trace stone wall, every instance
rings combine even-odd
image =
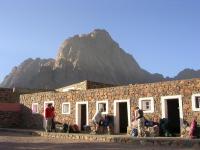
[[[180,95],[182,96],[183,108],[183,119],[190,123],[194,115],[198,117],[198,122],[200,122],[200,111],[193,112],[192,109],[191,98],[192,94],[200,93],[200,79],[193,79],[191,80],[184,80],[163,82],[144,84],[139,84],[124,86],[115,87],[98,89],[94,89],[83,91],[72,91],[64,93],[54,92],[45,92],[30,94],[20,95],[20,102],[24,105],[23,112],[23,122],[25,122],[26,127],[33,128],[42,128],[42,124],[41,122],[44,109],[44,101],[54,101],[56,113],[56,120],[60,122],[68,122],[75,123],[75,111],[76,102],[84,101],[88,101],[89,107],[88,105],[89,111],[88,109],[89,119],[89,124],[91,124],[91,120],[96,111],[96,101],[104,100],[108,100],[109,115],[114,113],[114,100],[130,100],[131,110],[130,116],[132,117],[135,106],[138,106],[138,102],[139,98],[148,97],[154,97],[154,113],[149,113],[145,114],[145,117],[150,119],[157,120],[161,119],[161,96],[165,96]],[[68,115],[61,114],[62,102],[70,102],[71,108],[70,114]],[[39,114],[36,115],[31,113],[31,107],[32,103],[39,103]]]
[[[13,92],[13,89],[4,88],[0,88],[0,103],[15,103],[19,102],[19,94],[15,92]]]
[[[20,126],[20,121],[21,107],[19,103],[0,103],[0,127],[3,127],[7,128],[11,127],[15,127],[15,128]]]
[[[5,128],[11,127],[16,128],[21,126],[21,121],[20,123],[21,117],[21,107],[19,103],[19,100],[20,94],[28,93],[32,93],[40,91],[48,91],[45,89],[46,90],[36,89],[18,89],[20,88],[14,89],[4,88],[0,88],[0,127],[7,127]]]
[[[100,88],[113,87],[117,85],[108,84],[96,82],[91,81],[87,81],[87,89],[98,89]]]
[[[0,121],[1,119],[0,123],[0,127],[3,128],[10,128],[15,127],[13,128],[20,127],[20,112],[6,111],[0,111]]]
[[[20,94],[25,94],[30,93],[28,94],[32,93],[44,91],[49,91],[51,90],[43,89],[29,89],[13,88],[14,89],[6,88],[0,88],[0,103],[19,103],[19,100]]]

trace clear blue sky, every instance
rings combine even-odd
[[[14,66],[18,65],[24,60],[29,57],[54,58],[61,43],[67,38],[76,34],[88,33],[97,28],[105,29],[110,33],[114,40],[118,42],[120,46],[135,58],[141,67],[152,73],[161,73],[165,76],[173,77],[180,71],[185,68],[200,69],[200,0],[0,0],[0,81],[2,81],[5,75],[9,73]]]

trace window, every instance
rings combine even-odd
[[[154,111],[154,102],[153,97],[147,97],[145,98],[140,98],[139,101],[139,108],[143,110],[145,114],[146,113],[153,113]]]
[[[39,113],[38,110],[38,103],[33,103],[32,106],[32,113],[34,114]]]
[[[96,104],[96,113],[101,107],[103,110],[102,114],[108,114],[108,101],[97,101]]]
[[[70,103],[68,102],[64,102],[66,103],[62,103],[62,114],[70,114]]]
[[[200,111],[200,94],[193,94],[192,97],[192,110],[195,111]]]
[[[143,100],[142,103],[142,110],[147,111],[151,110],[150,102],[152,101],[148,100]]]
[[[200,108],[200,96],[196,96],[198,97],[195,97],[195,106],[196,108]]]

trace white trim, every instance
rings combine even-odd
[[[82,115],[78,114],[81,113],[79,111],[79,107],[78,106],[82,104],[86,104],[86,125],[89,125],[88,116],[88,101],[79,101],[81,102],[76,102],[76,110],[75,117],[76,123],[79,127],[80,130],[81,128],[80,129],[81,124],[80,126],[81,122],[79,121],[82,121],[78,118]]]
[[[154,101],[153,97],[145,97],[143,98],[139,98],[139,108],[142,109],[142,101],[145,100],[150,100],[150,107],[151,109],[147,111],[143,110],[144,113],[154,113]]]
[[[54,101],[44,101],[44,106],[43,104],[44,108],[43,106],[44,110],[44,114],[43,112],[45,118],[45,104],[52,103],[53,107],[54,105]]]
[[[38,108],[38,103],[32,103],[32,114],[38,114],[39,113]],[[36,112],[33,112],[33,105],[37,105],[37,109]]]
[[[63,102],[62,105],[62,114],[70,114],[70,102]],[[68,112],[63,112],[64,109],[63,108],[65,104],[68,104],[69,105]]]
[[[180,129],[182,127],[183,123],[183,113],[182,100],[182,96],[180,95],[176,95],[172,96],[162,96],[161,99],[161,104],[162,114],[162,118],[167,118],[168,117],[167,108],[167,100],[174,99],[178,99],[179,106],[179,110],[180,124]]]
[[[192,111],[200,111],[200,108],[196,108],[195,102],[196,102],[195,98],[198,96],[200,96],[200,93],[196,94],[192,94],[191,101],[192,99]]]
[[[44,115],[43,123],[43,127],[46,128],[46,124],[45,113],[45,108],[46,110],[45,105],[45,104],[52,103],[53,107],[54,105],[54,101],[44,101],[43,110],[43,117]]]
[[[104,114],[108,114],[108,100],[105,100],[101,101],[96,101],[96,112],[98,112],[98,107],[99,103],[105,103],[106,105],[106,111],[101,113]]]
[[[62,91],[63,92],[67,92],[71,90],[74,90],[76,88],[72,87],[65,87],[67,88],[63,88]]]
[[[117,105],[117,103],[124,102],[128,103],[127,104],[127,108],[128,118],[128,126],[131,126],[130,115],[130,99],[125,99],[127,100],[114,100],[114,129],[115,133],[119,133],[119,115],[116,113],[119,113],[119,105]]]

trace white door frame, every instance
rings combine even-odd
[[[76,102],[76,111],[75,115],[76,123],[79,127],[80,130],[81,128],[81,113],[80,115],[81,112],[79,106],[82,104],[86,104],[86,124],[87,126],[89,122],[88,121],[88,101],[82,101],[80,102]]]
[[[128,121],[128,126],[132,125],[131,124],[130,119],[130,99],[125,99],[127,100],[114,100],[114,131],[115,133],[119,133],[119,103],[122,102],[126,102],[127,103],[127,107]]]
[[[161,96],[161,106],[162,114],[162,118],[166,118],[168,117],[167,106],[167,100],[168,100],[178,99],[179,106],[179,110],[180,124],[180,131],[183,124],[183,108],[182,104],[183,106],[182,101],[182,96],[180,95],[174,95],[172,96]]]
[[[46,128],[46,122],[45,115],[45,111],[46,107],[45,109],[45,104],[52,103],[52,104],[54,108],[54,101],[44,101],[43,109],[44,107],[43,115],[43,119],[44,117],[43,122],[43,127]]]

